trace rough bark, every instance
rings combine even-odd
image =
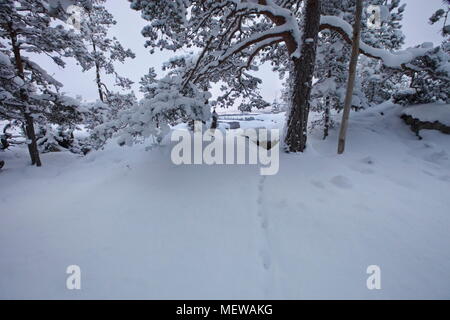
[[[303,30],[301,53],[301,58],[293,58],[294,70],[294,81],[292,91],[292,104],[287,123],[287,130],[285,140],[286,148],[288,152],[303,152],[306,147],[308,118],[310,106],[310,96],[312,85],[313,74],[315,65],[317,44],[320,22],[321,4],[321,0],[307,0],[305,6],[305,18]]]
[[[212,116],[211,130],[212,129],[217,129],[218,125],[218,115],[214,109]]]
[[[30,142],[28,146],[29,151],[32,162],[32,164],[38,166],[36,167],[41,167],[42,165],[37,144],[37,140],[35,132],[33,116],[30,113],[26,112],[25,115],[26,126],[25,127],[26,129],[26,133]]]
[[[355,80],[357,63],[359,54],[359,49],[361,29],[362,10],[363,6],[362,0],[357,0],[356,4],[355,23],[353,29],[353,40],[351,57],[349,69],[349,75],[347,88],[345,100],[344,105],[343,116],[339,136],[338,150],[338,154],[342,154],[345,151],[346,135],[348,127],[348,123],[353,95],[354,84]]]
[[[324,140],[328,137],[329,133],[330,121],[330,97],[328,94],[326,98],[324,117],[324,131],[323,140]]]

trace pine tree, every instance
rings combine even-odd
[[[81,116],[72,100],[58,93],[63,84],[55,80],[43,69],[29,58],[26,54],[44,54],[50,57],[54,63],[62,67],[65,65],[63,58],[86,55],[85,47],[80,39],[73,31],[67,30],[61,25],[54,25],[53,23],[60,13],[51,6],[48,0],[5,0],[0,3],[0,39],[2,39],[1,55],[0,94],[0,113],[4,119],[14,120],[22,126],[27,139],[28,148],[32,165],[41,166],[35,125],[48,123],[67,124],[72,124],[81,120]]]
[[[115,37],[112,38],[108,36],[109,29],[117,23],[113,16],[105,7],[106,0],[90,0],[81,4],[84,9],[84,13],[80,22],[80,35],[86,43],[90,50],[88,57],[84,56],[79,61],[84,71],[94,68],[96,76],[96,83],[100,100],[107,103],[110,92],[102,78],[102,73],[114,76],[116,86],[125,89],[130,89],[133,82],[129,79],[119,75],[116,71],[114,64],[118,62],[124,63],[127,58],[135,59],[135,54],[129,49],[125,49]]]

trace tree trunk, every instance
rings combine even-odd
[[[39,167],[42,165],[40,158],[39,151],[37,145],[37,140],[34,127],[34,121],[32,116],[28,109],[28,96],[26,91],[22,89],[21,95],[21,99],[24,104],[24,110],[23,112],[25,120],[25,133],[29,141],[28,145],[28,149],[31,160],[32,165],[35,165]],[[25,80],[24,68],[19,45],[17,41],[17,34],[13,29],[12,22],[9,25],[9,30],[15,61],[17,71],[17,75],[23,80]]]
[[[37,139],[35,133],[34,122],[32,117],[30,113],[25,113],[26,127],[25,125],[26,131],[26,133],[30,141],[29,145],[28,143],[28,148],[30,156],[32,161],[32,165],[36,165],[37,167],[41,167],[42,165],[37,144]]]
[[[330,121],[330,97],[331,96],[327,95],[325,104],[324,119],[324,133],[323,140],[324,140],[328,137],[329,133]]]
[[[355,80],[357,63],[359,54],[359,49],[361,29],[361,25],[362,11],[363,5],[362,0],[357,0],[356,4],[355,23],[353,27],[353,40],[351,57],[349,69],[349,75],[347,88],[344,106],[343,115],[339,136],[338,150],[338,154],[342,154],[345,150],[346,136],[353,94],[354,84]]]
[[[318,35],[320,24],[321,4],[321,0],[307,0],[305,7],[305,19],[303,28],[303,32],[301,48],[301,58],[293,58],[294,70],[294,79],[292,91],[292,104],[287,124],[287,130],[285,140],[286,147],[288,152],[303,152],[306,146],[307,136],[307,128],[310,103],[309,102],[312,85],[313,74],[315,65]]]
[[[98,90],[100,100],[105,103],[105,99],[104,94],[102,88],[100,65],[98,61],[97,52],[97,48],[95,40],[93,36],[91,34],[90,38],[92,46],[95,59],[96,82]],[[95,23],[92,19],[91,11],[89,9],[87,12],[90,22],[91,23]]]
[[[100,66],[98,61],[97,60],[95,61],[96,75],[96,81],[98,89],[99,97],[102,102],[105,102],[104,95],[102,88],[102,84],[100,70]],[[95,58],[96,59],[97,59],[97,55],[96,54],[97,52],[95,42],[93,38],[91,38],[92,40],[92,45]]]
[[[99,95],[101,101],[104,102],[104,95],[102,89],[102,83],[101,81],[100,70],[97,62],[96,65],[96,81],[98,89]]]

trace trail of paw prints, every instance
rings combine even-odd
[[[259,254],[261,261],[261,265],[264,270],[267,274],[265,282],[265,295],[268,296],[273,293],[274,271],[273,269],[272,258],[270,247],[269,236],[268,232],[269,224],[268,216],[264,206],[264,185],[265,187],[266,176],[261,176],[258,185],[257,211],[257,215],[259,224],[260,233],[260,249]]]
[[[257,214],[260,219],[261,223],[261,227],[266,230],[268,226],[267,214],[265,213],[263,205],[264,203],[264,185],[266,178],[266,176],[261,176],[258,186],[258,197],[257,201],[258,207],[257,205],[258,210]]]

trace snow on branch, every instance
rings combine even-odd
[[[282,42],[286,33],[286,29],[283,27],[275,27],[275,28],[266,32],[260,33],[246,39],[236,44],[228,49],[214,61],[202,69],[199,74],[204,74],[213,67],[217,67],[233,55],[239,53],[248,48],[254,44],[256,44],[256,48],[252,50],[248,60],[247,66],[250,66],[252,60],[255,55],[264,48],[275,43]]]
[[[209,39],[205,41],[205,45],[195,64],[186,77],[184,83],[186,84],[192,80],[195,83],[212,72],[216,72],[221,69],[228,69],[230,64],[238,68],[238,74],[241,74],[242,69],[247,69],[251,68],[252,62],[259,52],[269,46],[279,43],[284,42],[290,56],[299,58],[300,53],[302,33],[296,17],[291,10],[284,8],[270,0],[225,0],[216,4],[213,11],[217,9],[229,8],[228,12],[220,21],[229,22],[229,25],[223,25],[221,30],[219,28],[211,34]],[[244,34],[243,30],[250,30],[246,24],[245,17],[260,15],[265,17],[269,21],[266,25],[267,29],[263,31],[255,27],[255,33],[243,37]],[[213,12],[209,11],[206,18],[201,20],[198,25],[203,25]],[[239,56],[247,61],[244,62],[234,58]]]
[[[418,47],[408,49],[395,52],[390,52],[386,50],[372,47],[361,41],[360,48],[360,52],[365,55],[373,58],[382,60],[383,64],[388,67],[400,69],[412,69],[406,65],[410,63],[417,58],[425,55],[434,48],[432,43],[424,43]],[[339,33],[343,37],[346,42],[351,43],[353,28],[347,21],[335,16],[321,16],[321,25],[320,30],[330,29]]]
[[[245,1],[233,0],[237,5],[238,10],[246,9],[249,10],[256,10],[256,12],[265,16],[275,24],[276,26],[281,27],[287,31],[288,35],[285,39],[290,54],[294,57],[300,58],[300,47],[302,35],[298,22],[296,18],[291,11],[278,5],[273,0],[251,0]]]

